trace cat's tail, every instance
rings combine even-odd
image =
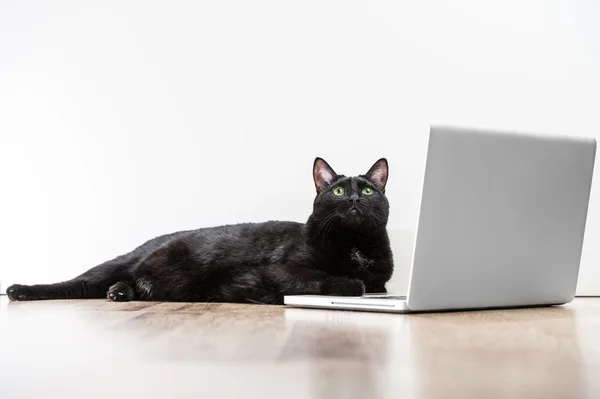
[[[6,292],[10,300],[24,301],[29,300],[76,299],[82,299],[105,298],[110,287],[114,284],[120,281],[129,281],[132,279],[131,272],[133,266],[137,261],[136,257],[129,254],[104,263],[89,270],[76,278],[66,281],[53,284],[24,285],[18,284],[11,285],[7,288]]]

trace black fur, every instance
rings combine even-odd
[[[279,221],[230,225],[180,232],[155,238],[129,253],[95,267],[71,280],[55,284],[26,286],[16,284],[8,287],[7,294],[11,300],[73,299],[106,297],[114,301],[147,300],[156,301],[223,302],[282,304],[284,295],[305,294],[359,296],[365,292],[385,292],[385,285],[393,273],[392,254],[386,228],[390,208],[385,193],[389,167],[385,159],[378,160],[366,174],[354,177],[339,176],[321,157],[314,161],[313,176],[317,192],[312,213],[305,224]]]

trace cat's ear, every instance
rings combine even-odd
[[[326,189],[337,176],[335,172],[329,165],[326,161],[321,158],[317,157],[314,162],[313,169],[313,176],[317,192],[319,193]]]
[[[366,174],[365,177],[373,183],[380,191],[385,192],[385,188],[388,178],[388,164],[386,158],[381,158],[372,166]]]

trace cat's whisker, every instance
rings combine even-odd
[[[317,234],[321,232],[322,228],[324,230],[328,223],[336,217],[336,211],[334,211],[324,218],[322,220],[318,226],[316,230]]]
[[[327,232],[330,225],[332,224],[333,218],[330,218],[324,226],[322,232],[321,236],[321,240],[322,244],[325,244],[325,240],[327,236],[328,233]]]
[[[329,224],[325,234],[323,236],[324,238],[328,236],[331,231],[332,228],[334,223],[335,218],[336,217],[332,218],[330,223]]]
[[[325,239],[329,233],[337,216],[337,212],[335,211],[334,211],[324,218],[319,225],[316,230],[317,235],[321,235],[321,241],[324,245]]]

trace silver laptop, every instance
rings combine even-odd
[[[441,126],[431,126],[430,131],[419,216],[407,295],[377,294],[353,297],[315,296],[310,295],[286,296],[283,301],[286,305],[298,307],[361,310],[384,312],[419,312],[544,306],[565,304],[573,300],[576,291],[596,150],[595,139]]]

